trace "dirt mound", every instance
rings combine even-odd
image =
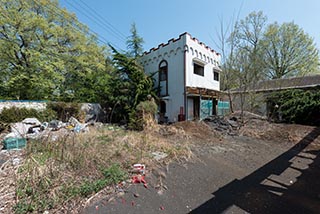
[[[264,140],[277,142],[282,143],[296,143],[303,139],[307,135],[316,127],[303,125],[293,124],[283,124],[271,123],[265,120],[257,119],[250,119],[245,122],[245,124],[240,128],[239,133],[241,135],[251,137]]]
[[[173,124],[172,126],[177,128],[180,129],[184,130],[185,133],[191,137],[195,139],[206,140],[210,140],[218,138],[222,137],[221,136],[221,134],[213,129],[213,128],[204,122],[200,121],[184,121]]]
[[[260,119],[265,120],[268,119],[264,116],[260,116],[262,115],[255,114],[251,112],[245,111],[244,110],[242,114],[241,113],[241,111],[235,111],[235,112],[229,115],[229,117],[235,117],[240,118],[241,116],[242,115],[243,115],[244,118],[247,119]]]

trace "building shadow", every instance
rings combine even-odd
[[[320,134],[320,127],[315,128],[300,141],[287,151],[258,169],[249,175],[240,180],[236,179],[219,189],[213,193],[214,197],[190,212],[191,214],[202,213],[224,213],[235,206],[246,212],[251,213],[320,213],[320,150],[312,150],[309,148],[315,148],[310,145]],[[285,180],[280,178],[285,176]],[[292,175],[298,175],[293,178]],[[290,178],[291,180],[288,179],[288,173]]]

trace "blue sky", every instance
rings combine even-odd
[[[214,41],[218,40],[217,29],[218,31],[222,18],[225,24],[229,22],[239,13],[240,20],[253,11],[262,11],[268,18],[268,23],[272,23],[276,21],[280,23],[293,21],[301,27],[307,33],[314,39],[320,49],[320,0],[156,0],[59,0],[61,6],[76,14],[79,20],[99,35],[100,39],[106,42],[110,42],[118,48],[126,49],[125,39],[130,33],[131,24],[135,21],[139,35],[145,40],[144,49],[147,50],[167,41],[172,38],[177,38],[181,33],[188,32],[201,41],[218,51],[219,50]]]

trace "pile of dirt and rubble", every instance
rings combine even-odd
[[[267,141],[270,141],[282,143],[294,143],[299,141],[305,136],[315,128],[313,126],[309,126],[296,124],[283,124],[271,123],[265,120],[253,119],[249,119],[239,130],[239,135],[246,136]]]
[[[244,112],[237,111],[227,116],[223,116],[213,115],[206,118],[202,121],[204,122],[208,125],[214,130],[218,132],[223,135],[232,135],[230,136],[238,135],[240,134],[240,130],[247,122],[251,120],[255,120],[266,121],[266,118],[259,115],[253,114],[254,113],[244,111]]]
[[[188,136],[193,139],[202,140],[206,141],[212,139],[220,138],[221,136],[221,134],[205,122],[201,121],[181,121],[183,122],[179,122],[172,125],[175,128],[182,130]]]
[[[201,136],[211,136],[207,133],[214,132],[218,135],[245,136],[268,141],[280,142],[296,142],[302,139],[305,135],[311,131],[315,127],[295,124],[287,124],[273,123],[268,121],[265,117],[248,112],[242,112],[238,111],[234,113],[224,117],[220,116],[211,116],[203,120],[203,122],[194,123],[186,122],[186,125],[180,125],[187,133],[194,132],[196,137]],[[179,123],[175,126],[177,126],[184,123]],[[204,123],[207,127],[203,126]],[[201,126],[198,124],[202,124]]]
[[[226,118],[226,117],[215,116],[212,116],[205,118],[203,121],[215,130],[223,134],[233,135],[237,135],[238,131],[240,127],[239,119],[235,117]]]
[[[41,139],[46,138],[51,141],[56,141],[59,137],[63,137],[71,132],[77,133],[89,131],[88,127],[92,123],[81,123],[75,118],[71,116],[68,122],[64,122],[57,120],[53,120],[49,122],[41,122],[36,118],[26,118],[20,122],[13,123],[9,124],[5,124],[1,123],[0,142],[2,142],[4,149],[17,149],[25,147],[27,139]]]

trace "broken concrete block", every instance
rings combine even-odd
[[[14,132],[12,132],[4,136],[4,139],[11,138],[15,138],[22,137],[20,135]]]
[[[53,120],[49,122],[48,127],[52,129],[53,130],[57,130],[61,128],[62,126],[63,128],[63,124],[62,121],[57,120]]]
[[[74,126],[74,127],[83,125],[76,119],[77,118],[71,117],[70,118],[68,122]]]
[[[23,123],[37,126],[42,124],[41,123],[37,118],[26,118],[21,122]]]
[[[17,123],[15,123],[11,125],[11,132],[15,133],[17,137],[18,136],[25,137],[28,132],[29,128],[33,126],[33,125],[26,124],[21,122]]]

